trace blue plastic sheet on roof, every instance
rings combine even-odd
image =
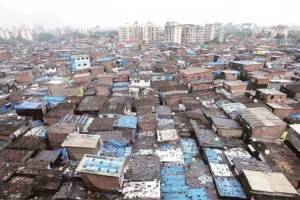
[[[225,63],[221,61],[214,61],[216,62],[212,62],[206,63],[209,65],[223,65]]]
[[[171,149],[175,149],[177,147],[173,144],[167,143],[162,143],[161,145],[160,143],[159,149],[162,151],[166,151]]]
[[[57,151],[61,152],[62,156],[62,160],[67,160],[68,158],[68,154],[66,148],[62,147],[63,148],[59,148]]]
[[[243,189],[240,183],[236,178],[232,177],[215,177],[214,179],[219,196],[224,197],[232,197],[245,199],[247,198]]]
[[[294,113],[296,114],[292,114],[287,117],[291,118],[300,119],[300,113]]]
[[[0,107],[0,114],[1,114],[5,113],[9,111],[9,108],[5,105],[4,105]]]
[[[128,151],[130,147],[127,147],[125,143],[115,140],[109,140],[108,142],[104,143],[101,147],[100,152],[100,156],[117,157],[124,157],[128,156],[129,153],[130,155],[130,152]]]
[[[94,158],[90,157],[92,158],[86,158],[83,168],[88,171],[95,172],[99,172],[111,174],[116,174],[119,170],[121,166],[123,163],[119,161],[103,159],[101,158]]]
[[[43,96],[48,95],[48,91],[30,91],[30,95],[33,96],[39,97]]]
[[[39,102],[25,101],[17,105],[16,106],[15,108],[18,109],[36,109],[42,104]]]
[[[34,127],[24,135],[26,136],[30,136],[38,138],[43,141],[44,140],[47,138],[47,134],[46,129],[42,126],[36,126]]]
[[[189,200],[188,194],[187,193],[188,187],[185,182],[185,173],[183,165],[177,164],[178,163],[174,163],[172,164],[164,165],[161,169],[161,191],[162,199],[169,200],[174,199],[185,200]]]
[[[16,104],[17,103],[11,102],[13,103],[8,103],[1,106],[0,107],[0,114],[2,114],[6,113],[15,108]]]
[[[63,103],[65,99],[65,97],[61,96],[45,96],[43,97],[43,101],[44,101],[48,103],[56,105],[60,103]]]
[[[101,57],[103,58],[99,58],[95,61],[102,62],[107,62],[115,59],[113,58],[115,57]]]
[[[128,87],[130,83],[128,82],[117,82],[113,83],[113,87],[112,85],[113,88],[120,87]]]
[[[32,121],[32,126],[35,127],[42,126],[43,124],[44,123],[40,120],[36,120]]]
[[[184,161],[185,164],[189,164],[192,163],[192,158],[196,156],[197,155],[199,151],[196,144],[195,140],[194,140],[190,138],[181,138],[180,141],[182,148],[183,153]]]
[[[191,188],[190,190],[189,188],[188,194],[190,198],[190,199],[195,200],[208,200],[208,197],[206,191],[202,188]]]
[[[113,93],[115,91],[125,91],[129,90],[129,87],[127,86],[123,86],[125,87],[116,87],[112,88]]]
[[[187,49],[187,54],[192,55],[197,55],[193,50],[189,49],[188,51]]]
[[[110,139],[112,140],[108,140],[108,144],[109,143],[115,146],[120,147],[125,147],[129,144],[121,141]]]
[[[185,170],[183,165],[182,164],[174,163],[169,163],[164,165],[163,165],[161,169],[161,195],[163,200],[207,200],[207,194],[204,188],[191,188],[186,184],[185,175]]]
[[[119,117],[117,121],[117,125],[115,126],[122,128],[130,128],[135,129],[137,126],[137,118],[132,116],[127,116],[123,115]]]
[[[219,161],[219,156],[215,150],[216,149],[208,148],[204,148],[204,152],[208,160],[208,162],[213,163],[219,163],[220,159]]]

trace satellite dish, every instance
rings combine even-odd
[[[267,149],[264,151],[266,155],[270,155],[270,151],[271,150]]]

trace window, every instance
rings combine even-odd
[[[80,65],[82,64],[78,64],[78,67],[82,66]]]
[[[87,60],[90,58],[86,57]]]
[[[82,65],[87,66],[87,64],[85,63]]]
[[[83,60],[84,60],[84,57],[80,58]]]
[[[80,58],[77,58],[77,60],[80,60]]]

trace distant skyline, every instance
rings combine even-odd
[[[259,25],[276,25],[280,24],[295,25],[300,25],[300,15],[299,11],[300,5],[300,0],[206,0],[208,1],[200,0],[137,0],[88,0],[84,1],[74,0],[0,0],[0,27],[9,27],[23,25],[31,26],[38,25],[42,25],[48,28],[53,28],[65,26],[70,26],[78,28],[90,28],[98,25],[101,28],[117,28],[122,25],[136,21],[142,24],[150,21],[160,26],[164,25],[166,21],[172,20],[181,23],[187,23],[200,24],[218,22],[226,23],[230,22],[235,23],[253,23]]]

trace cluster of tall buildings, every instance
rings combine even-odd
[[[207,24],[203,25],[186,24],[182,24],[175,22],[168,22],[165,24],[163,38],[167,42],[173,44],[202,44],[210,41],[215,40],[220,42],[224,40],[224,28],[221,23]],[[159,27],[151,23],[148,23],[144,26],[140,26],[136,23],[131,25],[127,24],[124,26],[120,27],[119,32],[119,36],[120,42],[144,42],[148,43],[156,41],[160,39],[160,31]]]
[[[142,26],[138,25],[137,21],[133,24],[127,24],[124,26],[120,27],[119,32],[119,38],[120,42],[144,42],[149,43],[157,41],[160,37],[160,32],[159,27],[149,22],[146,25]]]
[[[181,24],[174,22],[166,22],[164,33],[165,39],[168,43],[181,44],[203,44],[210,41],[215,40],[221,42],[224,40],[224,29],[223,24],[219,23],[201,25],[187,24]]]
[[[0,39],[8,40],[14,38],[20,38],[26,40],[33,41],[33,37],[32,30],[31,30],[28,28],[21,26],[23,27],[16,28],[18,27],[14,27],[11,29],[1,29],[0,27]]]

